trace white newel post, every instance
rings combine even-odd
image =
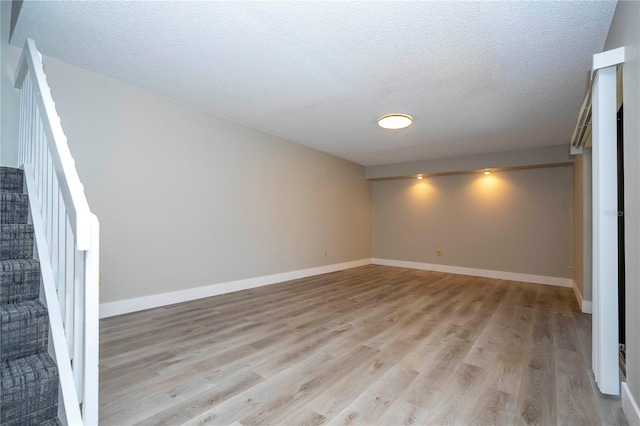
[[[84,354],[83,358],[85,363],[84,369],[83,404],[84,421],[85,425],[98,425],[99,395],[96,391],[99,386],[99,333],[95,332],[99,327],[99,222],[96,216],[91,214],[91,233],[92,249],[86,252],[85,267],[86,287],[84,297],[85,312],[84,337]]]

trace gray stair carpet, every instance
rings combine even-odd
[[[49,322],[47,309],[40,300],[40,266],[38,261],[33,259],[34,235],[33,226],[28,223],[28,198],[23,193],[23,173],[18,169],[0,167],[0,426],[60,425],[58,418],[58,399],[59,379],[57,367],[48,353]]]

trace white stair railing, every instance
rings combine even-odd
[[[60,419],[71,425],[95,425],[98,421],[98,356],[99,334],[98,306],[99,294],[99,222],[90,210],[53,101],[42,64],[42,58],[32,39],[27,39],[17,70],[15,87],[21,90],[20,104],[19,161],[24,171],[35,234],[37,256],[41,266],[45,302],[49,311],[51,343],[50,347],[58,365],[60,380]]]

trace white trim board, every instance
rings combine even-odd
[[[583,299],[583,296],[577,286],[576,282],[573,279],[571,280],[573,289],[577,301],[580,307],[582,312],[588,314],[592,314],[592,302]]]
[[[100,318],[104,318],[165,306],[208,297],[244,290],[317,275],[339,271],[371,264],[371,258],[359,260],[287,272],[264,276],[245,279],[176,291],[100,304]]]
[[[592,70],[594,71],[623,63],[625,62],[625,46],[606,51],[593,55]]]
[[[395,260],[374,258],[371,262],[374,264],[432,271],[491,278],[532,283],[572,288],[572,279],[568,278],[554,277],[491,270],[445,265]]]
[[[640,410],[637,403],[633,397],[626,383],[627,382],[621,382],[621,399],[622,407],[628,422],[632,426],[640,426]]]

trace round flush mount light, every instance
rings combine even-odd
[[[383,116],[378,119],[378,125],[384,129],[393,130],[397,130],[405,128],[411,125],[413,120],[411,116],[404,114],[395,113],[393,114],[388,114]]]
[[[492,172],[488,169],[485,169],[483,173],[486,175],[488,175]]]
[[[417,178],[417,179],[422,180],[423,178],[423,176],[422,175],[418,175]]]

